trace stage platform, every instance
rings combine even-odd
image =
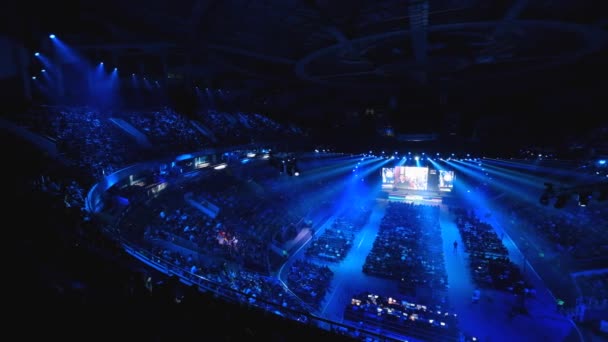
[[[432,204],[440,205],[439,204],[443,203],[444,199],[451,198],[452,196],[451,192],[437,191],[419,190],[397,189],[383,189],[381,192],[380,198],[386,200],[419,203]]]

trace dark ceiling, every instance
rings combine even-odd
[[[260,85],[266,102],[296,111],[323,114],[316,106],[322,103],[327,113],[335,106],[379,106],[398,113],[420,113],[420,121],[434,121],[437,115],[457,111],[476,118],[490,111],[532,122],[530,111],[559,123],[562,113],[579,114],[595,122],[604,105],[608,34],[608,1],[575,0],[567,1],[533,0],[421,0],[400,1],[380,0],[183,0],[176,1],[142,0],[74,1],[64,4],[21,1],[15,4],[17,33],[35,45],[41,35],[51,31],[69,39],[70,43],[98,50],[118,50],[139,59],[142,53],[163,54],[175,65],[190,61],[196,66],[189,72],[218,82],[230,80]]]

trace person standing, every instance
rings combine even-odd
[[[453,243],[454,252],[457,252],[458,242],[455,240]]]

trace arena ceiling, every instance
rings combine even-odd
[[[233,78],[283,89],[303,89],[307,100],[328,98],[345,89],[378,98],[386,103],[405,94],[411,99],[421,97],[420,106],[449,94],[452,102],[458,102],[460,97],[474,98],[488,92],[495,96],[505,93],[547,92],[561,101],[568,94],[577,93],[588,106],[603,95],[596,90],[606,85],[606,67],[608,39],[608,2],[587,0],[413,0],[405,1],[383,0],[183,0],[175,1],[145,0],[74,1],[64,4],[22,1],[15,5],[23,16],[19,21],[28,40],[35,41],[35,36],[51,30],[84,47],[116,49],[137,55],[139,50],[168,55],[168,59],[200,65],[197,71],[206,77]],[[545,93],[540,101],[552,102]]]
[[[369,0],[184,0],[177,1],[143,0],[76,1],[61,5],[57,3],[36,3],[23,9],[32,15],[29,24],[39,29],[52,29],[76,36],[81,44],[170,43],[172,50],[186,54],[212,56],[204,59],[245,74],[282,78],[288,76],[318,84],[348,87],[381,87],[397,84],[418,86],[440,82],[463,82],[481,79],[493,79],[571,64],[604,49],[608,40],[608,6],[602,1],[495,0],[411,0],[407,1]]]

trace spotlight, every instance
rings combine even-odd
[[[57,37],[53,34],[50,34],[49,37],[50,39],[54,39]]]
[[[32,76],[31,78],[32,80],[36,80],[38,78],[36,76]]]
[[[35,56],[37,57],[41,54],[39,52],[35,52],[34,55]]]
[[[45,69],[41,69],[41,72],[44,73],[47,71]]]

